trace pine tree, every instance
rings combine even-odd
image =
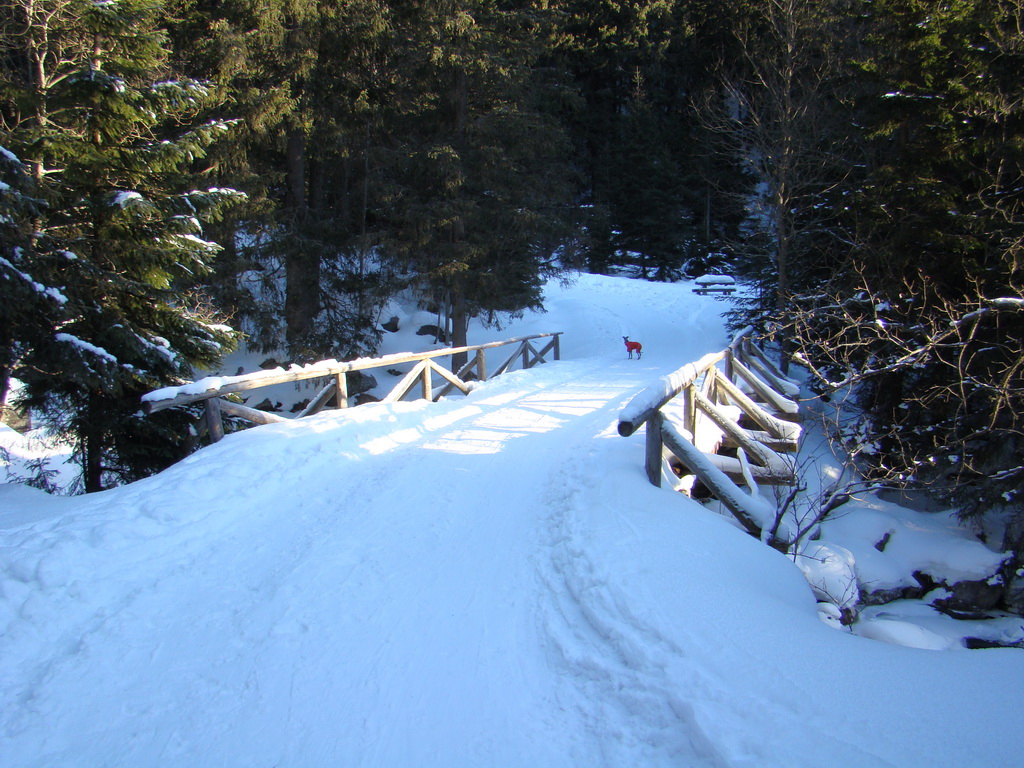
[[[4,299],[0,304],[0,418],[4,413],[9,396],[12,376],[31,349],[49,334],[62,318],[67,299],[59,286],[50,283],[63,256],[53,252],[45,238],[36,237],[37,224],[44,209],[28,166],[6,148],[0,146],[0,285]]]
[[[542,8],[530,2],[498,5],[484,0],[437,0],[407,18],[414,75],[411,82],[415,91],[398,129],[405,138],[409,161],[401,172],[401,210],[395,210],[400,236],[388,243],[420,278],[423,292],[446,310],[452,321],[452,344],[465,345],[469,317],[482,313],[512,312],[539,305],[543,274],[558,268],[552,256],[572,238],[568,219],[572,202],[567,165],[568,146],[556,116],[541,107],[558,86],[547,78],[553,73],[535,68],[545,36]]]
[[[618,264],[634,264],[641,278],[663,281],[681,278],[688,242],[695,237],[695,212],[689,208],[682,170],[673,155],[666,131],[669,125],[657,111],[644,92],[644,84],[638,79],[635,93],[628,106],[628,115],[618,122],[618,149],[609,160],[609,173],[616,181],[607,188],[607,207],[614,227],[609,239]]]
[[[714,64],[729,41],[725,32],[735,11],[732,2],[711,3],[677,0],[568,0],[564,5],[556,61],[570,73],[585,105],[569,118],[576,162],[583,171],[580,199],[588,205],[589,263],[593,271],[606,271],[614,265],[639,266],[639,273],[662,279],[674,278],[693,265],[734,218],[707,182],[710,155],[696,119],[698,101],[714,72]]]
[[[33,167],[45,205],[36,223],[42,239],[62,258],[53,278],[66,300],[59,321],[50,325],[20,362],[15,374],[25,382],[29,405],[40,410],[56,427],[76,435],[86,491],[148,475],[181,454],[188,425],[180,416],[143,420],[137,401],[143,392],[193,376],[194,366],[212,366],[233,341],[234,332],[219,323],[195,289],[220,247],[203,238],[202,223],[242,194],[219,188],[198,189],[192,182],[206,148],[230,126],[204,116],[211,103],[209,88],[201,82],[167,77],[165,34],[159,29],[160,5],[148,0],[117,0],[100,4],[85,0],[57,4],[57,14],[48,16],[46,34],[38,28],[37,5],[25,2],[23,22],[30,33],[20,39],[19,56],[41,65],[21,71],[8,69],[11,146]]]
[[[848,186],[842,209],[852,247],[843,269],[837,269],[829,291],[805,298],[803,354],[836,383],[854,382],[864,417],[855,442],[864,449],[865,466],[880,478],[922,486],[969,513],[1001,505],[1019,510],[1024,444],[1020,439],[1024,356],[1024,297],[1020,260],[1024,215],[1024,93],[1018,74],[1024,64],[1024,6],[1019,2],[881,0],[860,5],[866,26],[852,93],[857,95],[855,121],[867,160],[858,184]]]
[[[793,294],[814,289],[833,267],[832,247],[843,239],[836,221],[835,191],[857,163],[847,138],[849,115],[837,93],[845,52],[840,49],[849,21],[843,14],[843,1],[810,4],[792,0],[768,0],[751,6],[738,17],[734,32],[738,55],[719,64],[719,88],[704,111],[704,125],[711,138],[733,158],[735,170],[748,182],[742,192],[746,218],[732,243],[735,270],[757,288],[732,314],[738,327],[752,322],[767,327],[789,315]]]
[[[181,21],[172,28],[178,57],[191,75],[215,78],[242,124],[235,140],[215,152],[219,177],[252,193],[250,204],[230,226],[241,235],[230,259],[221,262],[216,294],[239,312],[249,336],[247,345],[274,352],[285,349],[294,360],[360,356],[372,352],[379,341],[377,313],[394,290],[395,279],[382,265],[377,248],[381,208],[390,196],[389,169],[395,151],[386,126],[400,97],[395,91],[405,75],[392,61],[409,43],[394,32],[389,5],[375,0],[280,2],[178,0]],[[205,42],[197,51],[192,43],[196,38]]]

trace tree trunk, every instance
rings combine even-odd
[[[102,481],[103,469],[103,426],[104,410],[100,402],[100,398],[95,395],[90,395],[79,428],[82,454],[83,480],[86,493],[98,492],[104,490]]]
[[[7,329],[2,329],[0,333],[0,371],[0,423],[6,417],[7,405],[14,365],[17,360],[14,341]]]
[[[451,322],[452,326],[451,337],[451,346],[456,347],[468,346],[468,327],[469,319],[466,309],[466,304],[461,291],[457,288],[452,291],[451,310]],[[468,353],[463,352],[452,356],[452,372],[458,372],[468,362]]]
[[[307,206],[306,189],[306,171],[305,167],[306,153],[306,140],[304,128],[299,127],[291,127],[288,132],[286,142],[286,179],[287,189],[286,206],[293,212],[297,214],[304,212]]]
[[[319,256],[300,245],[287,253],[285,267],[286,287],[285,306],[286,340],[290,351],[301,355],[309,352],[309,340],[320,305],[319,286],[320,269]],[[292,225],[298,234],[306,226],[308,210],[306,190],[306,139],[304,129],[297,127],[289,130],[286,149],[287,207],[292,216]],[[296,240],[301,244],[302,238]]]
[[[785,317],[790,298],[789,267],[791,236],[792,229],[788,211],[782,201],[777,209],[777,275],[776,298],[776,312],[778,317]],[[792,339],[787,336],[781,339],[780,350],[780,371],[788,376],[790,359],[793,349]]]
[[[286,290],[285,305],[286,339],[289,349],[293,352],[301,354],[309,351],[310,337],[315,325],[315,320],[319,312],[319,259],[317,254],[299,251],[289,254],[286,263]]]
[[[9,394],[11,372],[9,367],[5,366],[0,366],[0,423],[3,423],[7,414],[7,398]]]

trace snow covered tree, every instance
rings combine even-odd
[[[852,387],[864,416],[850,439],[868,471],[878,478],[922,487],[956,504],[967,514],[1002,508],[1018,515],[1024,504],[1018,489],[1024,473],[1023,423],[1024,397],[1024,286],[1021,261],[1024,226],[1024,91],[1018,74],[1024,67],[1024,5],[1019,0],[936,2],[925,0],[879,0],[861,4],[866,25],[854,80],[855,120],[866,162],[857,184],[848,184],[841,214],[850,237],[851,250],[824,289],[803,294],[793,337],[800,340],[802,355],[835,388]],[[1009,545],[1024,551],[1024,540]]]
[[[751,322],[770,328],[772,320],[788,315],[792,294],[810,289],[829,274],[833,265],[829,250],[836,237],[837,189],[855,164],[854,148],[846,141],[848,120],[836,89],[841,82],[840,50],[849,22],[842,2],[806,3],[795,0],[768,0],[753,4],[739,15],[734,31],[738,55],[720,63],[718,86],[703,107],[703,124],[715,145],[733,158],[734,167],[748,182],[742,190],[735,190],[741,196],[746,218],[735,240],[729,244],[738,273],[759,287],[734,312],[734,323],[741,327]]]
[[[13,7],[19,33],[5,36],[4,119],[11,148],[32,168],[44,206],[36,211],[35,238],[61,259],[54,261],[48,285],[59,286],[61,312],[29,338],[15,341],[26,348],[13,372],[25,385],[26,401],[59,429],[76,435],[85,491],[148,475],[182,454],[188,424],[179,416],[144,420],[137,398],[147,390],[191,377],[195,366],[213,365],[233,341],[235,333],[218,321],[196,288],[220,247],[203,238],[203,223],[242,193],[195,184],[206,148],[230,126],[209,116],[211,92],[203,82],[173,78],[165,68],[166,38],[159,26],[160,4],[149,0],[56,0],[52,3],[24,1]]]
[[[371,354],[379,340],[377,314],[397,284],[377,251],[381,214],[391,193],[389,178],[397,143],[387,127],[405,97],[398,90],[408,77],[394,59],[405,54],[411,42],[397,32],[393,17],[405,11],[374,0],[329,0],[317,2],[234,0],[212,3],[205,0],[173,0],[178,20],[170,27],[177,61],[191,76],[215,79],[240,123],[234,139],[211,150],[219,180],[250,192],[250,201],[224,228],[234,239],[225,243],[229,258],[219,260],[213,287],[219,300],[237,311],[250,347],[277,352],[283,350],[295,361]]]
[[[722,217],[708,186],[700,177],[708,155],[696,118],[695,101],[713,72],[713,62],[722,52],[723,34],[735,13],[734,2],[707,3],[690,0],[567,0],[558,7],[564,18],[560,21],[555,60],[572,78],[583,105],[565,116],[575,146],[573,162],[581,170],[578,198],[588,205],[588,264],[593,271],[607,271],[611,266],[626,265],[653,279],[674,279],[694,257],[707,252]]]
[[[569,148],[557,117],[542,105],[558,89],[551,72],[534,66],[545,47],[543,5],[530,2],[499,4],[477,0],[441,0],[424,4],[406,20],[413,45],[410,49],[411,92],[406,112],[395,125],[395,140],[403,141],[408,160],[398,169],[397,186],[402,205],[393,209],[396,237],[385,243],[420,280],[424,293],[452,319],[452,343],[464,346],[470,316],[482,313],[519,310],[539,305],[543,274],[559,268],[551,256],[571,239],[572,188],[567,164]]]
[[[34,343],[47,335],[63,316],[63,309],[66,299],[59,287],[47,283],[57,270],[57,261],[63,257],[49,249],[46,239],[35,236],[37,223],[43,211],[43,205],[36,195],[34,179],[30,174],[28,166],[6,148],[0,147],[0,285],[4,299],[0,304],[0,418],[4,412],[10,392],[12,375]]]

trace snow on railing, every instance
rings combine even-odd
[[[468,394],[472,386],[471,380],[484,381],[505,373],[519,359],[524,370],[545,362],[549,352],[554,360],[560,360],[560,332],[538,334],[477,345],[447,348],[418,353],[398,353],[375,358],[364,358],[343,362],[328,360],[302,366],[293,366],[233,376],[213,376],[179,386],[157,389],[142,396],[142,409],[146,414],[198,402],[205,402],[207,426],[215,443],[223,437],[222,411],[258,424],[264,424],[291,420],[274,413],[260,410],[229,400],[225,396],[279,384],[321,378],[330,380],[295,418],[301,418],[319,412],[334,398],[338,408],[348,407],[347,373],[389,367],[408,362],[416,362],[412,368],[382,400],[386,403],[405,399],[419,383],[420,397],[435,400],[456,389]],[[488,374],[486,351],[515,344],[514,352],[492,373]],[[467,363],[456,373],[434,362],[436,358],[452,357],[459,354],[470,355]],[[432,374],[438,375],[445,383],[435,389]],[[538,339],[551,339],[539,349],[531,343]]]
[[[618,430],[621,436],[629,437],[646,424],[645,468],[649,481],[660,488],[665,477],[670,479],[674,488],[693,497],[699,491],[716,499],[753,535],[760,537],[772,530],[774,538],[783,533],[775,528],[777,509],[759,493],[758,483],[787,484],[795,481],[795,462],[784,454],[797,450],[801,429],[798,423],[799,405],[793,398],[799,394],[799,385],[784,375],[755,343],[752,327],[738,333],[727,349],[707,355],[662,378],[636,395],[620,412]]]

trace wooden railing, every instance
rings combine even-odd
[[[143,396],[142,407],[147,415],[168,408],[205,401],[207,426],[214,443],[224,436],[222,415],[226,413],[258,424],[264,424],[292,420],[274,413],[260,410],[229,400],[225,396],[285,383],[325,378],[327,382],[295,418],[300,418],[320,412],[334,397],[339,408],[348,407],[347,373],[390,367],[411,362],[416,363],[382,400],[386,402],[398,402],[417,390],[421,398],[436,400],[456,389],[468,395],[474,381],[486,381],[506,372],[519,360],[524,370],[546,361],[548,353],[555,361],[560,359],[560,332],[538,334],[485,344],[442,349],[418,353],[400,353],[345,362],[330,360],[308,365],[225,377],[209,377],[190,384],[156,390]],[[514,351],[492,373],[487,370],[487,351],[515,345]],[[458,354],[469,354],[468,362],[457,372],[446,369],[435,361]],[[550,339],[539,350],[533,343],[539,339]],[[434,388],[434,373],[445,383]]]
[[[627,438],[646,424],[645,470],[651,483],[660,487],[664,478],[670,478],[675,488],[689,495],[703,494],[717,499],[751,534],[760,537],[769,526],[774,540],[779,518],[774,504],[759,493],[759,484],[786,484],[795,481],[795,462],[787,455],[797,449],[801,432],[798,402],[792,399],[799,394],[799,386],[781,373],[755,341],[751,327],[739,333],[727,348],[684,366],[638,394],[620,413],[618,432]]]

